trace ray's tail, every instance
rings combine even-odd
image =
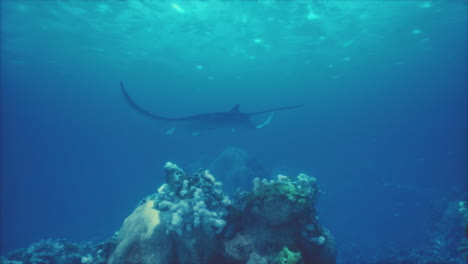
[[[170,118],[168,118],[160,116],[153,114],[142,108],[134,102],[134,101],[129,95],[124,86],[123,81],[121,81],[120,84],[121,90],[127,102],[133,109],[142,114],[148,117],[150,117],[154,119],[165,121],[172,121],[176,119]]]

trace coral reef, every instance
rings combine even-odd
[[[154,209],[154,201],[149,200],[137,207],[131,215],[126,218],[117,236],[118,245],[108,260],[108,264],[127,263],[166,263],[170,256],[171,244],[167,242],[166,228],[165,224],[160,222],[160,212]]]
[[[461,201],[458,203],[459,207],[459,212],[463,215],[464,237],[458,246],[458,250],[465,260],[468,261],[468,202],[464,201]]]
[[[168,226],[168,231],[172,231],[176,233],[180,236],[199,229],[211,237],[215,234],[219,234],[226,223],[223,218],[227,213],[226,207],[231,203],[230,199],[224,195],[221,189],[221,183],[216,181],[213,175],[206,171],[201,170],[193,176],[186,175],[182,170],[175,165],[168,162],[165,167],[166,175],[166,183],[159,188],[157,196],[155,198],[157,202],[155,206],[159,211],[170,213],[170,223]]]
[[[90,242],[72,243],[64,239],[46,239],[32,244],[28,248],[16,250],[8,254],[6,258],[0,258],[0,263],[5,264],[101,264],[105,263],[115,247],[115,243],[112,238],[111,240],[98,244],[94,244]]]
[[[192,175],[187,174],[176,165],[169,162],[164,166],[165,181],[155,193],[145,197],[125,220],[120,229],[112,238],[102,243],[72,243],[65,240],[43,240],[24,249],[17,250],[0,259],[0,264],[189,264],[213,263],[228,264],[336,264],[337,251],[334,239],[330,232],[318,222],[315,206],[320,192],[315,178],[300,173],[296,178],[280,175],[274,180],[267,180],[267,172],[244,151],[236,148],[228,148],[208,167],[219,176],[218,181],[208,170],[199,170]],[[339,263],[358,264],[460,264],[468,262],[468,202],[455,202],[453,198],[447,199],[436,199],[432,217],[427,221],[429,225],[425,243],[418,247],[406,249],[385,248],[378,250],[368,250],[374,254],[365,258],[356,253],[358,248],[347,245],[342,245]],[[254,178],[252,187],[247,189],[247,179]],[[245,190],[234,192],[239,186]],[[220,179],[229,186],[222,186]],[[226,193],[233,194],[230,199]]]
[[[63,264],[188,264],[216,263],[239,264],[334,264],[336,256],[335,244],[329,232],[318,223],[314,207],[319,191],[315,178],[302,174],[294,178],[279,175],[276,180],[270,180],[255,178],[252,191],[238,192],[236,198],[232,200],[220,189],[222,185],[208,170],[199,170],[193,175],[187,174],[176,165],[169,162],[164,166],[165,182],[156,193],[150,195],[142,200],[134,211],[126,218],[119,231],[108,241],[95,246],[89,245],[76,246],[65,241],[48,241],[34,244],[29,249],[11,253],[2,263],[15,264],[50,264],[54,263]]]
[[[281,175],[275,180],[268,181],[255,178],[253,191],[241,193],[233,202],[221,191],[221,185],[208,171],[200,170],[193,175],[186,174],[176,165],[169,162],[165,165],[166,182],[159,188],[158,192],[145,198],[140,205],[125,221],[118,235],[118,245],[109,260],[109,264],[126,263],[184,264],[193,263],[263,263],[267,264],[284,263],[305,263],[328,264],[335,263],[336,252],[334,243],[328,231],[319,225],[315,212],[314,205],[319,192],[315,178],[301,174],[294,179]]]
[[[167,182],[159,188],[157,193],[145,198],[135,212],[126,219],[118,236],[119,243],[114,253],[109,260],[109,264],[128,263],[153,263],[157,264],[172,263],[209,263],[216,259],[220,242],[219,234],[226,223],[224,217],[227,213],[227,206],[231,203],[228,197],[224,195],[220,188],[221,184],[207,171],[201,170],[193,175],[186,174],[176,165],[169,162],[164,167]]]
[[[232,209],[230,216],[234,218],[228,221],[227,230],[236,230],[237,235],[226,242],[225,247],[227,257],[234,263],[242,263],[247,257],[247,262],[251,262],[250,258],[257,257],[263,257],[269,260],[269,263],[281,263],[280,259],[284,259],[286,251],[298,253],[304,263],[313,263],[326,264],[335,263],[336,253],[334,241],[329,232],[318,223],[314,206],[319,192],[316,179],[301,173],[294,180],[284,175],[279,175],[276,180],[254,179],[254,187],[252,191],[243,193],[237,199],[233,207],[238,206],[238,208]],[[238,254],[232,254],[231,245],[235,245],[241,249],[233,252],[245,252],[240,259]],[[225,232],[228,240],[230,232]],[[250,237],[254,239],[245,239]]]
[[[315,201],[318,194],[318,189],[315,178],[310,177],[304,174],[297,176],[297,181],[292,181],[288,176],[278,175],[277,181],[260,180],[259,178],[254,178],[254,189],[246,196],[245,203],[246,209],[249,214],[257,218],[261,221],[265,221],[268,225],[277,226],[297,218],[302,217],[304,212],[308,212]],[[283,205],[280,207],[277,205]]]

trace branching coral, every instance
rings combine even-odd
[[[164,168],[166,175],[166,182],[159,188],[157,193],[149,196],[144,199],[132,215],[128,217],[121,229],[119,236],[119,243],[109,263],[151,263],[164,264],[171,263],[188,264],[207,263],[212,262],[220,247],[219,235],[226,223],[224,218],[227,213],[226,207],[231,203],[228,197],[224,195],[220,188],[221,184],[207,171],[201,170],[193,175],[185,174],[177,165],[167,162]]]
[[[215,180],[214,176],[207,171],[200,171],[192,176],[184,174],[182,170],[172,163],[168,162],[165,166],[166,176],[166,183],[158,189],[158,194],[155,199],[156,203],[155,207],[159,210],[170,214],[170,219],[167,231],[172,231],[181,236],[200,228],[206,234],[210,235],[219,234],[226,223],[224,217],[227,213],[226,207],[230,204],[229,198],[223,194],[220,188],[221,184]]]

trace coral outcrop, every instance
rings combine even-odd
[[[237,196],[232,200],[223,192],[221,183],[207,170],[200,170],[191,175],[186,173],[176,165],[169,162],[165,166],[165,183],[153,194],[143,199],[132,213],[126,218],[119,231],[109,240],[98,245],[87,245],[77,246],[64,241],[48,241],[35,244],[26,250],[20,250],[9,255],[7,259],[0,259],[0,263],[17,264],[72,264],[204,264],[208,263],[233,264],[334,264],[336,256],[335,244],[329,232],[318,223],[314,207],[319,191],[315,178],[302,174],[294,178],[279,175],[276,180],[270,180],[255,178],[252,191],[237,192]]]
[[[221,185],[209,171],[201,170],[192,175],[187,174],[176,165],[169,162],[164,167],[166,175],[165,182],[156,193],[145,198],[138,207],[125,221],[117,237],[118,241],[116,249],[109,259],[109,264],[128,263],[180,264],[223,263],[256,263],[275,264],[290,263],[305,264],[309,263],[320,264],[335,264],[335,245],[329,232],[318,223],[314,207],[319,191],[315,178],[302,174],[293,179],[282,175],[271,181],[255,179],[253,191],[241,193],[233,202],[221,189]]]
[[[227,207],[231,203],[228,197],[224,195],[220,188],[221,184],[207,171],[200,171],[193,175],[186,174],[176,165],[169,162],[164,167],[166,175],[166,182],[159,188],[157,193],[149,196],[142,201],[140,206],[125,221],[118,236],[119,242],[115,251],[109,260],[109,264],[130,263],[151,263],[156,264],[177,263],[181,264],[204,263],[214,263],[220,252],[219,245],[221,244],[219,235],[227,222],[223,219],[227,213]]]
[[[107,260],[115,247],[115,242],[113,239],[97,244],[89,242],[73,243],[63,239],[46,239],[32,244],[26,248],[13,251],[8,254],[7,258],[0,257],[0,263],[3,264],[103,264],[107,262]]]
[[[154,208],[154,200],[148,200],[137,207],[131,215],[126,218],[117,236],[118,244],[115,250],[108,260],[108,264],[127,263],[147,263],[162,264],[167,263],[170,258],[170,252],[172,248],[171,243],[167,243],[168,238],[166,232],[167,225],[160,222],[160,212]]]
[[[238,199],[234,205],[239,206],[233,214],[238,219],[230,219],[227,229],[236,230],[237,235],[225,243],[226,255],[235,263],[242,263],[251,262],[250,258],[260,256],[268,259],[270,263],[286,263],[286,259],[295,259],[293,263],[311,263],[330,264],[335,263],[336,255],[335,243],[329,232],[318,223],[314,207],[319,191],[316,179],[305,174],[301,174],[293,179],[283,175],[279,175],[276,180],[254,179],[254,187],[252,191],[244,193]],[[233,242],[240,240],[239,246],[245,251],[254,253],[248,255],[244,254],[242,258],[228,250]],[[250,245],[246,246],[245,237]],[[239,237],[244,237],[241,241]]]

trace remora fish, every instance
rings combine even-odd
[[[124,86],[123,82],[121,80],[120,84],[122,92],[128,104],[136,111],[146,116],[157,120],[164,121],[172,125],[170,129],[165,133],[168,135],[172,134],[178,126],[182,126],[191,130],[193,136],[199,135],[201,131],[225,128],[232,130],[233,132],[243,128],[254,129],[262,128],[271,122],[274,112],[284,110],[296,108],[304,106],[305,105],[298,105],[276,108],[260,111],[259,112],[245,113],[239,111],[239,104],[236,104],[229,112],[218,112],[206,113],[184,117],[176,118],[169,118],[153,114],[136,104],[134,100],[129,95]],[[252,116],[262,114],[265,113],[270,113],[269,117],[264,122],[259,125],[254,125],[251,119]]]

